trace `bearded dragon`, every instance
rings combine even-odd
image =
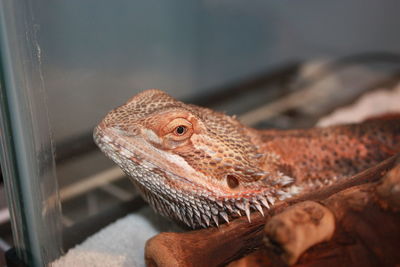
[[[357,173],[400,151],[400,119],[375,120],[357,124],[298,130],[258,130],[245,126],[233,117],[201,107],[180,102],[159,90],[152,89],[140,93],[132,98],[125,104],[111,111],[94,130],[94,140],[101,150],[117,164],[132,180],[145,200],[159,213],[194,228],[218,225],[245,214],[249,220],[251,211],[258,211],[262,214],[276,202],[328,185]]]

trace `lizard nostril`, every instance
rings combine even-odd
[[[232,189],[236,188],[237,186],[238,188],[239,183],[238,178],[236,176],[232,175],[227,175],[226,177],[228,186]]]

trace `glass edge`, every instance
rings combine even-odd
[[[61,208],[55,171],[54,148],[52,141],[45,94],[43,77],[41,72],[40,49],[36,35],[38,26],[34,22],[33,2],[26,1],[0,0],[0,36],[1,62],[2,112],[1,125],[6,130],[2,139],[3,144],[2,153],[2,162],[6,165],[7,179],[8,202],[14,217],[12,222],[15,235],[16,247],[20,257],[31,266],[45,266],[61,255]]]

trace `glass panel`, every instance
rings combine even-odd
[[[42,266],[59,256],[61,252],[60,217],[60,203],[58,195],[52,144],[41,71],[41,53],[36,34],[37,30],[35,23],[32,18],[32,8],[27,1],[0,1],[1,49],[1,123],[2,165],[4,169],[4,178],[10,207],[15,246],[20,257],[30,266]]]

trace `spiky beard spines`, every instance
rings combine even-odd
[[[154,194],[140,186],[138,186],[139,190],[142,190],[142,195],[154,210],[162,215],[181,222],[192,228],[207,227],[214,225],[217,226],[222,223],[229,223],[231,219],[239,217],[245,214],[250,222],[250,214],[252,210],[256,210],[264,216],[264,208],[268,208],[274,203],[268,203],[267,198],[262,196],[256,197],[250,200],[245,199],[236,201],[232,199],[223,202],[219,205],[214,202],[209,201],[207,202],[202,202],[202,205],[191,205],[194,204],[187,201],[180,201],[174,202],[166,199],[159,195]]]
[[[244,198],[238,199],[228,199],[218,200],[211,196],[203,196],[196,198],[192,195],[182,195],[178,196],[171,194],[162,195],[150,190],[144,186],[136,179],[132,178],[142,195],[154,210],[162,215],[181,222],[192,228],[207,227],[214,225],[218,227],[220,223],[228,223],[232,218],[236,218],[245,214],[250,222],[250,214],[252,210],[257,211],[264,215],[264,208],[269,209],[274,203],[276,199],[268,194],[264,196],[264,195],[255,196],[249,199]],[[155,175],[156,171],[151,173]]]

